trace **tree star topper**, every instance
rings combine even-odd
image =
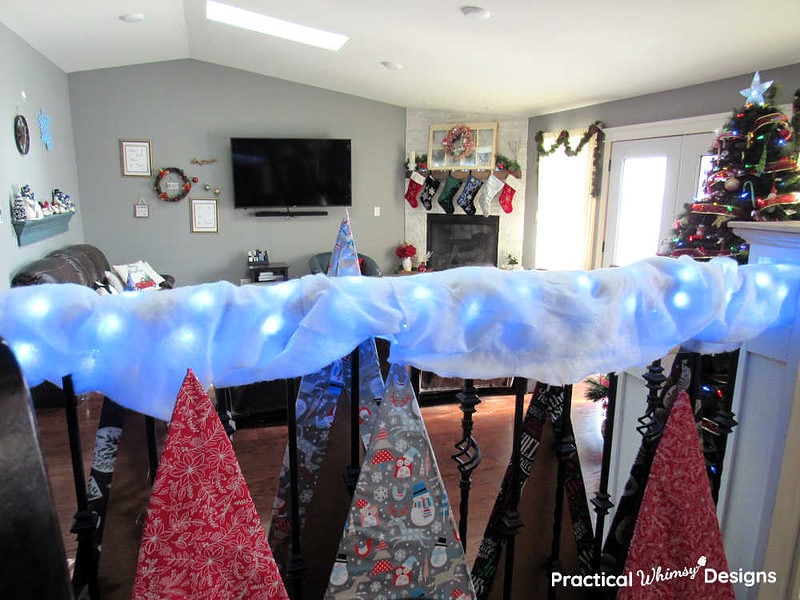
[[[740,91],[740,94],[746,98],[746,105],[750,105],[750,104],[762,106],[766,103],[764,97],[765,92],[773,83],[773,79],[762,84],[760,78],[759,72],[756,72],[753,77],[750,88],[744,89]]]

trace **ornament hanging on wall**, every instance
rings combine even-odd
[[[22,155],[28,155],[30,148],[30,135],[27,121],[23,115],[16,115],[14,122],[15,141],[18,152]]]
[[[154,188],[159,198],[166,201],[177,202],[181,200],[187,196],[193,185],[182,169],[175,167],[167,167],[159,170],[155,180]]]
[[[50,128],[51,122],[51,118],[45,113],[43,108],[40,108],[37,118],[40,131],[40,139],[42,143],[48,151],[52,150],[53,140]]]

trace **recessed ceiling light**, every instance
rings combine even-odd
[[[337,51],[349,40],[348,36],[325,31],[264,15],[259,13],[230,6],[211,0],[206,1],[206,15],[207,19],[276,37],[325,49]]]
[[[146,16],[142,13],[130,13],[128,14],[124,14],[119,17],[119,19],[127,23],[134,23],[141,22]]]
[[[382,61],[381,64],[383,66],[387,69],[390,70],[401,70],[403,67],[403,65],[392,61]]]
[[[490,18],[491,14],[487,9],[481,7],[475,6],[463,6],[460,10],[465,17],[475,19],[486,19]]]

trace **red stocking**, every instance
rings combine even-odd
[[[505,213],[511,213],[513,209],[512,202],[516,192],[522,182],[513,175],[508,174],[499,198],[499,202],[502,209]]]
[[[411,176],[404,196],[413,209],[418,207],[418,202],[417,198],[425,182],[425,177],[420,173],[415,171]]]

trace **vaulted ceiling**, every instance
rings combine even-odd
[[[0,21],[66,72],[72,72],[182,58],[192,58],[402,106],[534,115],[651,93],[737,75],[747,84],[753,72],[800,62],[800,1],[780,0],[765,4],[747,0],[675,0],[649,3],[638,0],[574,0],[567,2],[520,0],[481,0],[481,5],[492,13],[489,19],[467,19],[460,10],[465,3],[451,0],[229,0],[234,6],[350,36],[350,40],[337,52],[305,46],[207,20],[204,0],[1,0]],[[146,18],[133,24],[121,21],[120,15],[140,12]],[[402,65],[400,69],[386,69],[384,60]]]

